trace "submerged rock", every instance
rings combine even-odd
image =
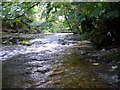
[[[100,64],[97,62],[96,63],[92,63],[92,65],[96,66]]]
[[[44,88],[48,87],[48,88],[52,87],[61,88],[61,87],[66,88],[73,88],[71,87],[80,88],[78,87],[87,88],[93,88],[94,86],[98,88],[105,88],[103,87],[109,88],[109,86],[113,86],[108,84],[111,83],[116,83],[119,76],[117,77],[114,71],[109,71],[114,73],[109,77],[110,74],[107,72],[108,74],[106,75],[105,71],[107,71],[106,67],[101,66],[100,59],[102,62],[105,61],[101,59],[106,58],[102,56],[108,55],[106,59],[105,60],[111,60],[109,57],[108,52],[105,51],[109,51],[108,50],[102,51],[98,51],[93,48],[90,42],[86,41],[76,42],[70,46],[66,43],[72,43],[70,42],[72,41],[67,39],[71,39],[70,35],[67,36],[66,41],[64,40],[66,36],[64,35],[66,34],[52,34],[54,35],[45,36],[44,39],[43,39],[39,37],[40,39],[35,40],[34,45],[30,46],[29,45],[33,44],[26,40],[21,43],[23,45],[12,47],[7,48],[3,51],[9,51],[5,53],[2,52],[2,55],[7,58],[2,64],[3,64],[3,88],[7,87],[9,88],[13,87],[14,88],[24,88],[28,87],[35,88],[39,88],[44,87]],[[66,45],[60,45],[62,44],[61,39],[65,41]],[[87,59],[92,62],[90,64],[88,61],[84,61]],[[10,57],[9,59],[7,55],[11,55],[11,59]],[[119,68],[114,67],[116,71]],[[99,72],[103,72],[104,73],[100,74],[99,73]],[[86,57],[82,59],[81,58],[81,57]],[[75,48],[73,45],[77,46]],[[106,79],[107,79],[108,82],[106,82]],[[113,66],[113,64],[109,65]],[[106,78],[102,78],[105,76]],[[78,45],[75,43],[80,44]],[[101,76],[101,78],[98,77]],[[110,53],[111,51],[109,50]],[[98,74],[99,76],[96,75]]]
[[[24,40],[20,42],[20,44],[29,46],[33,44],[32,43],[26,40]]]

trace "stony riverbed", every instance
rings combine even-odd
[[[4,35],[3,40],[3,45],[0,52],[0,58],[2,61],[2,87],[5,88],[119,88],[120,66],[120,48],[114,48],[106,50],[107,49],[97,50],[95,49],[93,45],[90,41],[78,41],[77,37],[71,33],[58,33],[54,34],[37,34],[39,35],[29,34],[30,35],[19,34],[19,38],[18,39],[18,35]],[[19,41],[25,38],[27,38],[32,44],[29,46],[20,44]],[[7,40],[11,40],[12,43],[8,42],[7,41]],[[15,42],[13,42],[13,38]],[[7,43],[5,43],[6,40]]]

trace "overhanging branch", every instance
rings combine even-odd
[[[21,17],[25,15],[26,12],[25,12],[21,15],[19,15],[13,18],[14,19],[7,19],[9,18],[6,19],[2,19],[5,21],[10,20],[14,20]],[[32,8],[39,4],[41,2],[39,2],[34,4],[25,11],[28,11]]]

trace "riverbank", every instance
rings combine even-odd
[[[105,49],[99,50],[95,49],[93,44],[89,41],[79,41],[77,35],[73,35],[72,33],[59,33],[57,34],[40,34],[36,35],[32,34],[27,34],[29,35],[23,34],[19,35],[19,38],[28,38],[28,40],[33,43],[30,46],[17,43],[17,44],[12,43],[11,45],[7,44],[3,44],[3,47],[1,52],[0,53],[2,57],[1,58],[1,59],[3,63],[3,88],[7,87],[9,88],[13,87],[14,88],[21,88],[19,87],[26,88],[61,88],[59,87],[66,88],[119,88],[119,74],[120,60],[119,62],[120,56],[120,50],[119,48]],[[15,37],[15,35],[8,35],[9,39]],[[5,38],[5,36],[2,37]],[[14,81],[15,83],[12,82]]]
[[[110,83],[108,84],[113,84],[116,86],[114,87],[119,87],[120,83],[120,78],[119,80],[120,74],[120,48],[114,48],[106,49],[98,50],[93,47],[94,46],[93,43],[88,42],[90,41],[86,41],[84,42],[79,42],[79,45],[78,43],[76,47],[75,45],[75,47],[78,52],[80,56],[81,60],[85,60],[91,63],[91,66],[92,64],[95,68],[96,66],[96,73],[107,81]]]

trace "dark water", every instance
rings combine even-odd
[[[78,47],[82,47],[80,48],[84,50],[82,52],[84,55],[85,51],[94,51],[94,49],[89,41],[84,41],[80,42],[75,40],[75,36],[73,34],[69,33],[59,33],[58,34],[44,35],[40,35],[42,36],[30,40],[30,42],[34,43],[30,46],[20,45],[11,45],[3,46],[3,47],[0,53],[2,62],[2,87],[5,88],[113,88],[117,86],[113,84],[117,82],[118,82],[118,77],[116,73],[114,73],[106,74],[106,71],[110,70],[110,68],[102,64],[96,65],[98,64],[92,64],[86,60],[84,60],[82,55],[80,55],[80,50],[79,52]]]

